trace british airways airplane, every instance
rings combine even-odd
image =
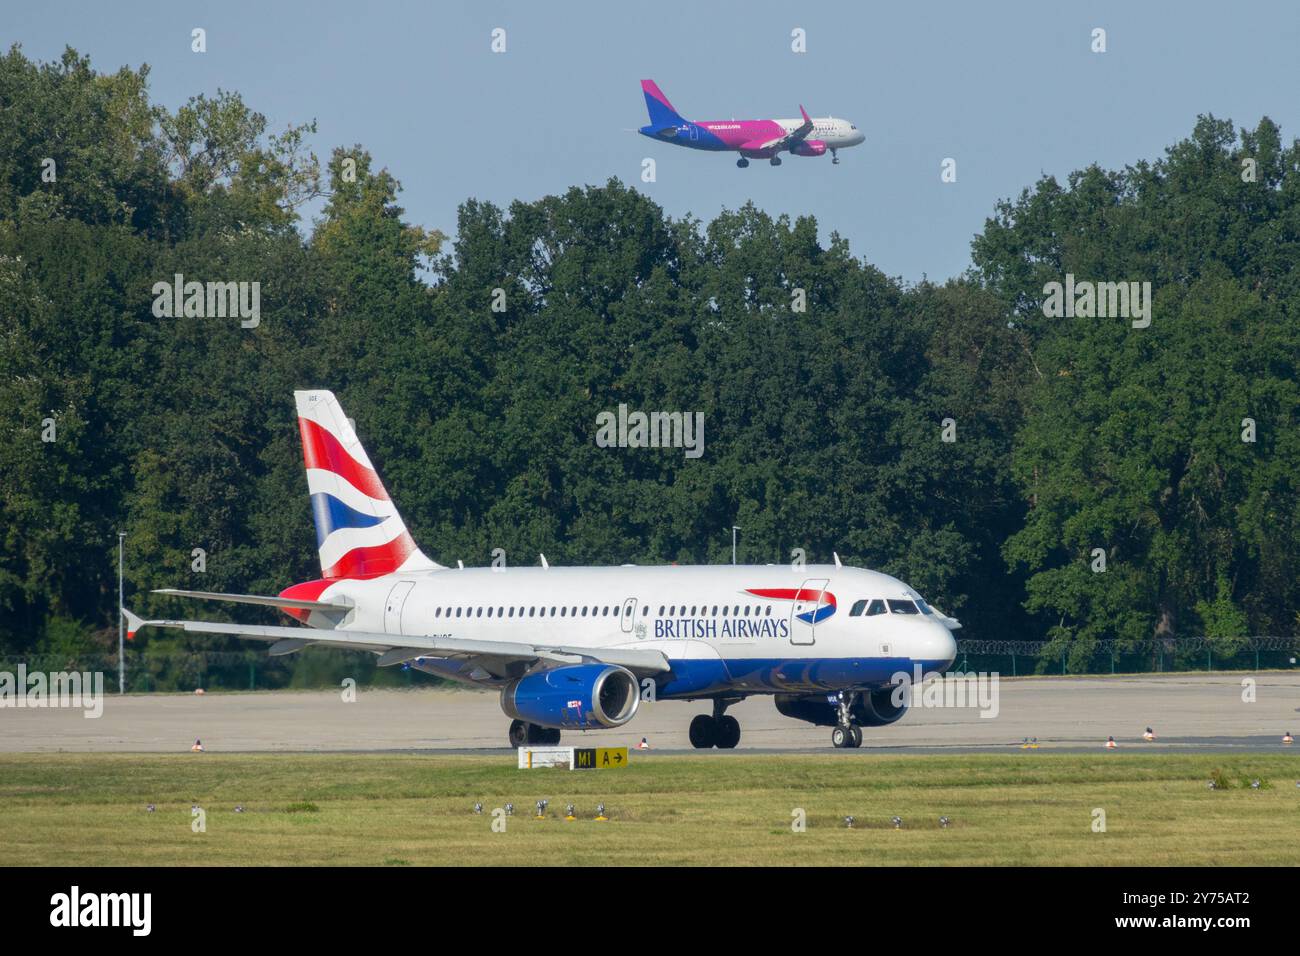
[[[751,159],[767,158],[772,166],[781,166],[780,152],[787,151],[798,156],[823,156],[829,149],[833,164],[839,164],[837,150],[861,144],[865,138],[855,125],[846,120],[831,117],[813,118],[800,105],[801,119],[705,121],[693,122],[682,118],[653,80],[641,80],[650,122],[637,131],[650,138],[694,149],[739,152],[738,167],[747,168]]]
[[[907,708],[894,700],[894,674],[941,673],[955,659],[954,620],[935,610],[903,582],[882,573],[834,565],[549,567],[543,555],[540,567],[451,569],[432,561],[417,547],[335,396],[327,390],[295,391],[295,395],[322,578],[288,587],[276,597],[168,589],[156,593],[274,607],[306,626],[265,626],[190,620],[143,620],[123,607],[131,637],[142,626],[170,627],[201,634],[226,634],[269,642],[271,655],[283,655],[313,644],[373,652],[381,666],[404,665],[447,679],[498,690],[511,745],[559,743],[560,732],[620,727],[633,719],[642,700],[710,700],[714,710],[694,717],[688,732],[693,747],[735,748],[741,728],[726,708],[750,695],[772,695],[781,714],[831,728],[834,747],[859,747],[863,728],[892,724]]]

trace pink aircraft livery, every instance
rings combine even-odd
[[[638,131],[646,137],[693,149],[740,152],[737,167],[747,168],[750,159],[768,159],[772,166],[782,165],[780,153],[786,151],[799,156],[821,156],[829,151],[835,164],[839,162],[837,150],[862,144],[865,138],[855,125],[846,120],[832,117],[813,118],[800,106],[801,119],[730,120],[693,122],[681,116],[653,80],[641,81],[650,122]]]

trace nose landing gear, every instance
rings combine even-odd
[[[832,155],[832,164],[839,164],[840,161],[837,154],[836,150],[832,149],[831,151]]]
[[[712,716],[704,714],[697,715],[692,721],[689,727],[689,740],[695,749],[706,749],[714,747],[721,749],[734,749],[739,743],[741,731],[738,721],[733,717],[725,715],[725,708],[735,700],[714,700],[714,712]]]
[[[837,707],[838,711],[838,725],[832,731],[832,745],[838,749],[855,749],[860,747],[862,742],[862,729],[853,723],[852,706],[856,702],[857,692],[847,692],[841,691],[838,695]]]

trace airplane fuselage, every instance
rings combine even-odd
[[[688,732],[694,748],[734,748],[742,738],[739,722],[725,710],[748,695],[770,694],[783,716],[831,728],[834,747],[860,747],[863,727],[885,726],[901,718],[909,705],[894,685],[946,670],[955,658],[957,621],[940,614],[902,581],[878,572],[835,565],[548,567],[447,568],[420,551],[333,392],[318,389],[294,391],[322,578],[289,586],[277,596],[168,589],[160,591],[177,598],[224,601],[277,608],[307,627],[164,618],[147,620],[122,607],[129,638],[144,626],[270,642],[271,655],[290,654],[312,645],[374,653],[380,667],[401,665],[499,692],[511,746],[558,744],[562,731],[620,728],[634,718],[641,699],[711,699],[713,714],[695,714]],[[800,135],[815,124],[805,116]]]
[[[748,158],[770,158],[781,150],[747,148],[747,144],[761,143],[780,139],[797,130],[804,122],[800,119],[773,119],[769,120],[726,120],[695,122],[687,121],[665,129],[647,125],[638,131],[652,139],[690,148],[713,151],[736,151]],[[819,155],[826,150],[832,151],[861,144],[865,136],[849,121],[832,117],[813,118],[814,128],[803,141],[788,151],[803,155]]]
[[[899,580],[875,571],[819,564],[793,570],[790,566],[699,566],[445,569],[359,580],[322,581],[290,588],[284,595],[354,605],[342,621],[316,612],[300,614],[308,625],[337,628],[339,638],[349,629],[444,639],[565,645],[604,650],[630,648],[662,651],[672,669],[656,679],[657,698],[692,698],[732,694],[795,693],[883,687],[899,672],[941,672],[956,657],[953,635],[917,593]],[[511,678],[487,674],[472,662],[428,656],[411,658],[409,665],[438,676],[494,687]],[[883,604],[867,614],[871,601]]]

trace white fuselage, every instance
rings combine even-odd
[[[846,148],[864,143],[865,135],[857,129],[855,125],[846,120],[829,117],[813,118],[814,129],[805,137],[809,140],[824,142],[829,149]],[[788,133],[793,132],[803,125],[803,119],[778,119],[774,121]]]
[[[955,642],[949,629],[911,587],[892,577],[868,570],[828,565],[782,566],[660,566],[444,569],[336,582],[319,599],[356,606],[339,624],[339,629],[481,641],[505,641],[597,648],[642,648],[662,651],[674,670],[660,685],[661,697],[709,696],[728,692],[763,693],[882,686],[898,671],[911,672],[915,663],[928,672],[944,669],[955,657]],[[411,665],[450,678],[491,685],[492,677],[457,660],[421,657]],[[312,615],[309,624],[332,627],[332,621]]]

